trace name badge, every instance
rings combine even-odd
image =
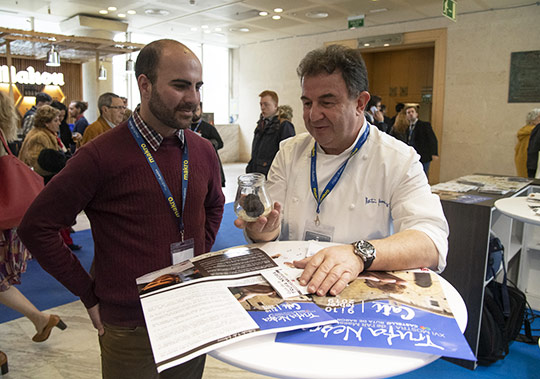
[[[174,265],[188,260],[194,257],[194,240],[195,239],[191,238],[184,241],[172,243],[170,246],[171,255],[172,259],[172,264]]]
[[[309,241],[332,242],[334,233],[335,227],[330,225],[326,225],[309,220],[306,220],[304,231],[304,240]]]

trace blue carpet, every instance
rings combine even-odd
[[[488,378],[492,379],[503,378],[538,378],[540,370],[540,350],[538,346],[517,342],[513,342],[510,347],[510,354],[503,360],[495,363],[488,367],[480,366],[474,371],[466,369],[444,360],[440,359],[427,366],[407,374],[395,377],[400,379],[419,378],[454,379],[461,377]],[[36,261],[29,261],[27,271],[22,277],[22,283],[18,288],[38,309],[43,310],[79,300],[53,278],[42,270]],[[245,243],[242,231],[233,226],[234,216],[233,203],[225,204],[225,214],[212,251],[215,251]],[[88,271],[93,257],[93,242],[90,230],[75,232],[72,236],[74,243],[84,246],[81,250],[75,253]],[[0,323],[12,320],[21,317],[20,314],[0,304]],[[540,313],[537,313],[538,317],[532,325],[533,329],[540,329]],[[532,333],[538,335],[538,330]]]

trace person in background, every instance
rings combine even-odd
[[[402,108],[400,112],[395,116],[395,118],[392,129],[390,134],[399,140],[407,144],[407,132],[409,128],[409,122],[404,108]]]
[[[515,148],[515,153],[514,158],[516,169],[517,175],[523,177],[528,178],[527,167],[527,149],[529,145],[530,136],[532,131],[536,125],[540,123],[540,108],[535,108],[528,113],[526,117],[526,125],[520,128],[517,133],[517,142]]]
[[[73,142],[72,132],[66,120],[67,120],[68,113],[66,105],[56,100],[54,100],[50,105],[60,111],[59,116],[61,122],[59,128],[60,138],[63,144],[66,148],[68,150],[66,154],[71,157],[71,152],[70,147]]]
[[[101,353],[102,376],[106,379],[143,378],[201,378],[205,360],[204,355],[158,374],[151,348],[135,279],[147,273],[172,265],[173,254],[198,256],[211,250],[223,216],[224,196],[221,189],[217,156],[210,142],[184,130],[190,128],[193,113],[200,102],[200,89],[202,85],[202,66],[195,54],[184,45],[174,40],[156,40],[145,46],[138,54],[135,70],[141,100],[141,104],[130,119],[81,147],[62,171],[51,180],[28,209],[19,228],[21,238],[40,265],[82,301],[98,333]],[[78,259],[58,237],[58,230],[69,226],[81,209],[88,215],[95,244],[94,252],[95,270],[93,277],[85,270]]]
[[[430,123],[418,119],[417,105],[407,105],[404,109],[409,123],[409,127],[407,131],[407,143],[415,149],[420,156],[420,162],[422,163],[426,177],[428,174],[431,161],[438,159],[438,142],[434,132]]]
[[[124,113],[122,122],[123,121],[127,121],[132,114],[132,110],[128,108],[128,99],[125,97],[121,97],[121,98],[123,102],[125,107],[126,107]]]
[[[400,102],[401,103],[397,103],[395,107],[395,114],[391,119],[390,117],[390,121],[388,124],[389,128],[391,129],[393,126],[397,116],[401,111],[404,108],[405,104]]]
[[[28,134],[23,142],[19,155],[20,160],[36,171],[40,175],[44,177],[51,174],[39,165],[38,160],[38,156],[43,149],[51,149],[65,153],[67,150],[58,136],[60,121],[60,111],[49,105],[43,105],[36,111],[34,119],[34,128]]]
[[[101,95],[98,99],[98,107],[100,114],[99,118],[93,123],[88,126],[85,131],[81,142],[81,146],[87,143],[98,136],[110,130],[122,122],[126,108],[121,98],[118,95],[108,92]]]
[[[381,110],[381,99],[378,95],[374,95],[370,98],[365,112],[365,116],[369,123],[375,126],[380,130],[384,132],[388,132],[389,128],[387,124],[384,121],[384,116]]]
[[[385,124],[387,124],[388,127],[386,132],[389,134],[391,133],[391,118],[387,116],[387,108],[385,104],[381,104],[381,108],[380,108],[383,115],[383,120]]]
[[[21,141],[25,139],[26,136],[34,126],[34,116],[38,108],[42,107],[44,105],[50,105],[52,101],[51,96],[43,92],[41,92],[36,95],[36,100],[35,105],[28,110],[23,117],[22,126],[21,130],[19,132],[19,138]]]
[[[192,120],[191,129],[193,131],[211,142],[213,146],[217,153],[219,149],[223,148],[224,144],[216,128],[211,124],[203,120],[202,117],[203,112],[202,109],[202,101],[194,112]],[[221,179],[221,186],[225,188],[225,175],[222,164],[218,153],[218,158],[220,167]]]
[[[27,261],[30,257],[29,252],[22,243],[17,232],[17,227],[6,230],[0,230],[0,303],[22,314],[32,322],[36,330],[36,334],[31,338],[35,342],[42,342],[48,339],[54,326],[64,330],[66,326],[62,321],[59,316],[43,313],[36,308],[15,286],[21,283],[21,275],[26,271]],[[5,142],[17,139],[17,128],[19,119],[12,100],[7,94],[0,92],[0,136]],[[0,351],[0,363],[3,373],[7,373],[7,356]],[[9,185],[9,181],[3,177],[4,172],[0,170],[0,186]],[[8,154],[3,142],[0,141],[0,157]]]
[[[442,271],[446,264],[448,228],[439,197],[433,195],[415,150],[367,123],[364,113],[369,100],[367,73],[360,51],[336,44],[309,52],[301,61],[297,71],[301,81],[304,123],[308,132],[283,142],[270,170],[266,187],[271,199],[275,201],[274,208],[266,217],[262,216],[252,223],[237,218],[234,225],[243,229],[248,240],[256,242],[277,240],[316,240],[342,243],[320,250],[316,255],[292,263],[304,270],[298,281],[312,293],[337,295],[364,270],[385,271],[427,267]]]
[[[295,135],[294,125],[289,121],[280,122],[277,112],[279,99],[277,93],[269,90],[265,90],[259,94],[260,98],[260,103],[261,115],[254,132],[254,136],[252,144],[251,159],[248,164],[246,170],[247,173],[258,172],[267,175],[273,160],[279,149],[280,142],[290,137]]]
[[[73,138],[75,146],[72,145],[71,148],[72,153],[75,151],[76,147],[80,146],[80,142],[88,125],[89,125],[88,121],[83,114],[88,108],[88,102],[79,101],[72,101],[69,106],[69,115],[74,119],[73,134]]]

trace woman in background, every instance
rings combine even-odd
[[[36,333],[32,339],[35,343],[47,340],[52,330],[55,326],[65,330],[66,326],[57,315],[49,315],[38,310],[14,285],[21,283],[21,274],[26,271],[26,261],[31,256],[18,237],[16,228],[5,230],[0,230],[0,303],[21,313],[31,321],[36,329]],[[5,142],[15,140],[17,127],[19,120],[11,98],[0,91],[0,136]],[[0,365],[3,373],[7,373],[7,358],[4,353],[0,353]],[[0,186],[8,185],[7,178],[3,178],[4,172],[0,172]],[[0,140],[0,157],[9,154]]]
[[[54,100],[51,104],[52,107],[60,111],[59,117],[60,121],[59,132],[61,141],[68,151],[67,155],[71,153],[69,148],[73,141],[72,133],[69,125],[67,122],[67,118],[68,114],[66,105],[56,100]]]
[[[514,158],[516,169],[517,175],[523,177],[528,178],[527,165],[527,151],[532,131],[536,125],[540,123],[540,108],[535,108],[528,113],[526,117],[526,125],[520,128],[517,133],[517,143],[515,147],[515,154]]]

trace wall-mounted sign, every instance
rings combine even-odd
[[[443,0],[443,12],[442,10],[443,15],[452,20],[452,21],[456,21],[456,4],[455,0]]]
[[[26,70],[17,71],[15,67],[11,66],[11,78],[13,84],[25,84],[48,85],[54,85],[61,86],[65,85],[63,73],[55,72],[52,73],[48,72],[38,72],[32,66],[28,66]],[[5,83],[9,83],[9,67],[3,64],[0,68],[0,82]]]
[[[362,15],[364,14],[356,16],[348,17],[348,29],[353,29],[364,26],[364,23],[365,15]]]
[[[535,51],[517,52],[511,53],[509,88],[508,103],[533,103],[540,102],[540,50]]]

